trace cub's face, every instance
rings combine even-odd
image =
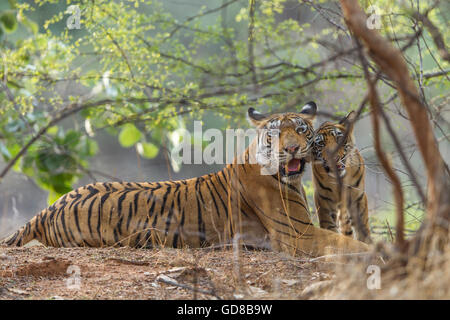
[[[351,153],[354,147],[352,139],[352,132],[353,126],[350,122],[350,119],[355,116],[353,110],[349,115],[338,123],[325,122],[315,131],[312,149],[312,153],[315,163],[321,165],[329,175],[333,177],[335,176],[335,172],[333,168],[334,164],[336,164],[338,174],[342,177],[346,175],[346,163],[347,158]],[[347,139],[343,142],[343,146],[338,147],[344,138]],[[334,157],[333,156],[333,152],[339,147]],[[347,137],[345,137],[345,132],[349,130]]]
[[[256,159],[259,164],[264,167],[274,175],[279,175],[285,181],[293,181],[299,179],[304,171],[306,162],[310,159],[310,151],[313,141],[314,132],[312,122],[316,113],[317,107],[314,102],[310,102],[302,108],[301,113],[287,113],[271,115],[267,116],[260,113],[251,108],[249,110],[249,119],[258,129],[258,142]]]

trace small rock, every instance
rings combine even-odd
[[[293,279],[283,279],[280,281],[288,286],[292,286],[300,282],[299,280]]]
[[[169,284],[177,284],[178,282],[174,279],[170,277],[163,274],[162,274],[158,276],[157,275],[156,281],[158,281]]]
[[[167,270],[168,274],[169,273],[179,272],[182,271],[186,269],[186,267],[177,267]]]
[[[33,240],[29,242],[23,246],[24,248],[35,247],[44,247],[46,246],[37,240]]]
[[[20,289],[11,288],[8,288],[9,291],[16,294],[24,295],[28,295],[30,294],[25,291]]]
[[[0,254],[0,260],[13,260],[13,259],[12,257],[5,254]]]
[[[253,286],[249,286],[250,295],[253,297],[257,298],[263,296],[267,294],[267,291],[264,290],[258,287]]]

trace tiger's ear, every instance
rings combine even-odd
[[[251,124],[255,126],[259,126],[263,120],[267,119],[267,115],[261,113],[255,110],[254,108],[250,107],[248,110],[248,120]]]
[[[317,106],[315,102],[311,101],[309,102],[303,106],[300,112],[302,115],[306,115],[307,117],[305,118],[312,120],[315,118],[317,111]]]
[[[347,129],[345,130],[349,130],[349,134],[352,134],[353,129],[356,118],[356,113],[355,111],[351,111],[346,117],[342,118],[339,122],[339,124],[344,125],[344,127]]]

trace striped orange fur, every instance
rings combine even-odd
[[[355,114],[353,111],[338,123],[324,122],[315,132],[313,151],[314,161],[312,167],[313,171],[314,199],[321,227],[336,232],[349,236],[353,236],[353,229],[357,240],[371,243],[368,215],[367,197],[365,191],[365,172],[364,161],[354,144],[353,129],[352,121]],[[331,158],[331,154],[339,145],[340,139],[345,139],[345,131],[349,131],[346,140],[338,150],[334,159]],[[335,169],[342,179],[343,187],[340,191],[335,173]],[[336,164],[336,169],[332,168]]]

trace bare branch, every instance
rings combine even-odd
[[[258,92],[258,88],[257,83],[258,81],[255,69],[254,60],[254,34],[255,12],[255,0],[250,0],[249,21],[250,21],[248,29],[248,40],[247,44],[248,48],[249,63],[251,72],[252,73],[253,89],[255,93]]]
[[[428,31],[430,33],[435,44],[441,57],[448,62],[450,62],[450,52],[448,51],[442,35],[439,30],[431,21],[428,17],[428,13],[424,14],[421,14],[420,12],[416,12],[413,14],[415,18],[422,22],[424,26]]]

